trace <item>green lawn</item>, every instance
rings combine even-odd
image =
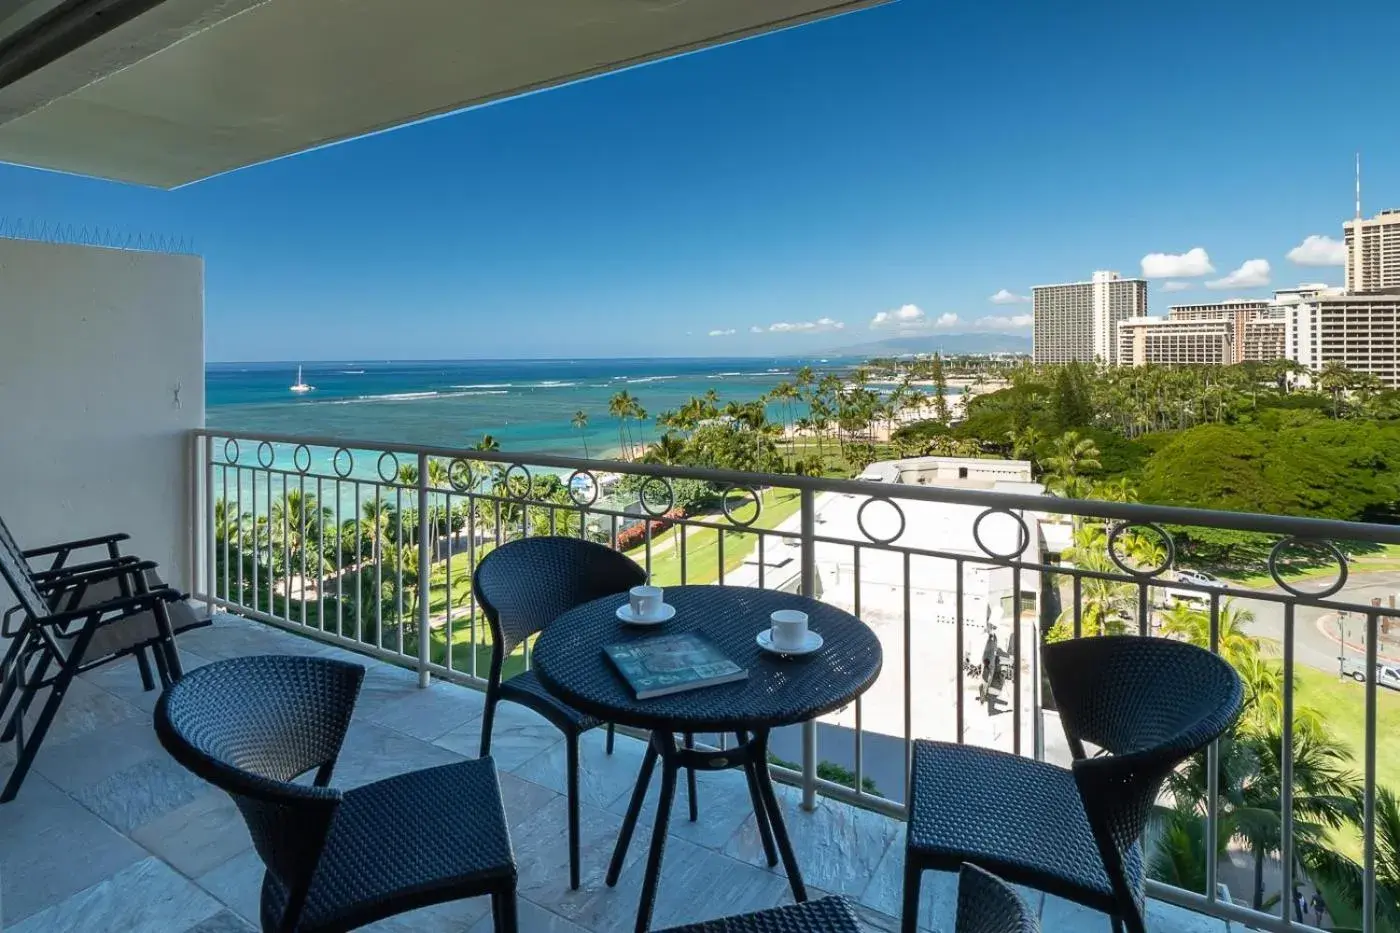
[[[1348,565],[1349,574],[1400,570],[1400,545],[1384,545],[1371,552],[1354,554]],[[1277,585],[1266,569],[1244,574],[1219,567],[1203,567],[1208,571],[1242,586],[1250,588],[1269,588]],[[1284,578],[1291,583],[1335,578],[1337,571],[1334,559],[1328,557],[1315,565],[1298,568],[1284,574]]]
[[[719,530],[707,528],[686,528],[684,535],[684,545],[686,557],[685,582],[692,584],[715,583],[719,577]],[[681,561],[681,530],[678,525],[653,539],[651,577],[653,583],[660,586],[678,585],[682,584]],[[762,510],[753,527],[759,529],[773,529],[795,515],[800,507],[800,492],[788,489],[769,489],[761,493]],[[737,569],[757,547],[759,534],[724,531],[724,563],[726,573]],[[746,521],[752,516],[754,507],[750,498],[746,495],[744,505],[733,507],[732,512],[739,521]],[[645,561],[645,545],[631,550],[627,553],[640,563]],[[719,523],[726,521],[720,513],[703,519]],[[780,540],[770,538],[765,548],[782,547]]]

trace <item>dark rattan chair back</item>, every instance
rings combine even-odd
[[[1243,687],[1237,672],[1222,658],[1187,643],[1159,637],[1111,636],[1074,639],[1043,648],[1044,665],[1074,759],[1073,772],[1086,813],[1114,887],[1123,888],[1123,866],[1130,849],[1138,842],[1165,778],[1183,761],[1221,735],[1232,724],[1242,705]],[[1141,908],[1143,891],[1118,890],[1119,898],[1129,897]],[[1085,741],[1108,753],[1087,757]]]
[[[293,656],[254,656],[212,663],[192,671],[162,694],[155,711],[155,728],[162,745],[183,767],[232,795],[248,827],[256,850],[274,881],[287,893],[286,917],[295,925],[342,794],[327,786],[347,730],[365,670],[359,665],[328,659]],[[293,783],[293,779],[315,769],[314,784]]]
[[[646,581],[645,571],[628,557],[608,547],[577,538],[558,536],[540,536],[509,542],[489,553],[477,566],[473,580],[473,589],[491,628],[497,656],[506,655],[561,614],[587,601],[625,591]]]
[[[1013,887],[994,875],[966,862],[960,869],[955,933],[1038,933],[1040,925],[1030,908]]]
[[[2,518],[0,518],[0,573],[14,594],[22,610],[34,618],[46,616],[50,611],[48,602],[39,591],[26,558]]]

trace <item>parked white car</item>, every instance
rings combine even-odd
[[[1376,663],[1376,680],[1379,685],[1393,690],[1400,691],[1400,666],[1380,662]],[[1341,673],[1363,684],[1366,679],[1364,659],[1343,658],[1341,665]]]
[[[1217,589],[1225,587],[1225,583],[1211,574],[1194,570],[1184,569],[1175,571],[1174,576],[1176,581],[1193,586]],[[1208,604],[1209,597],[1207,593],[1196,590],[1192,590],[1168,588],[1165,595],[1171,600],[1185,602],[1195,607],[1203,607]]]

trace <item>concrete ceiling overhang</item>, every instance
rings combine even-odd
[[[0,160],[166,188],[444,113],[886,2],[882,0],[18,0],[0,0]],[[87,19],[64,20],[74,10]]]

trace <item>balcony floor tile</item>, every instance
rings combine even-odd
[[[128,661],[85,674],[66,700],[60,723],[16,802],[0,807],[0,874],[4,922],[25,933],[72,927],[204,933],[243,933],[256,928],[263,867],[231,800],[177,768],[155,741],[149,717],[158,693],[142,691],[134,662]],[[518,865],[521,928],[535,933],[611,933],[633,929],[659,784],[653,779],[619,884],[609,889],[603,879],[644,752],[644,742],[619,734],[614,755],[606,755],[602,729],[582,737],[582,888],[569,890],[563,745],[559,732],[532,712],[509,702],[498,707],[493,746]],[[421,691],[415,672],[242,619],[220,616],[214,626],[181,636],[182,653],[189,667],[246,654],[289,653],[339,657],[366,665],[365,683],[334,781],[351,787],[408,770],[477,756],[482,698],[475,691],[439,681]],[[684,788],[678,786],[653,924],[657,928],[791,902],[787,878],[763,859],[742,772],[699,774],[699,820],[688,822]],[[868,931],[897,931],[903,864],[903,830],[898,821],[827,799],[812,814],[801,809],[798,789],[779,785],[778,793],[809,892],[840,892],[852,898]],[[394,918],[371,927],[380,933],[490,930],[489,902],[479,897]],[[925,873],[919,924],[921,929],[952,933],[957,888],[954,874]],[[1050,931],[1108,928],[1106,919],[1027,891]],[[1152,901],[1153,933],[1221,933],[1224,923]],[[0,763],[8,764],[9,746],[0,746]]]

